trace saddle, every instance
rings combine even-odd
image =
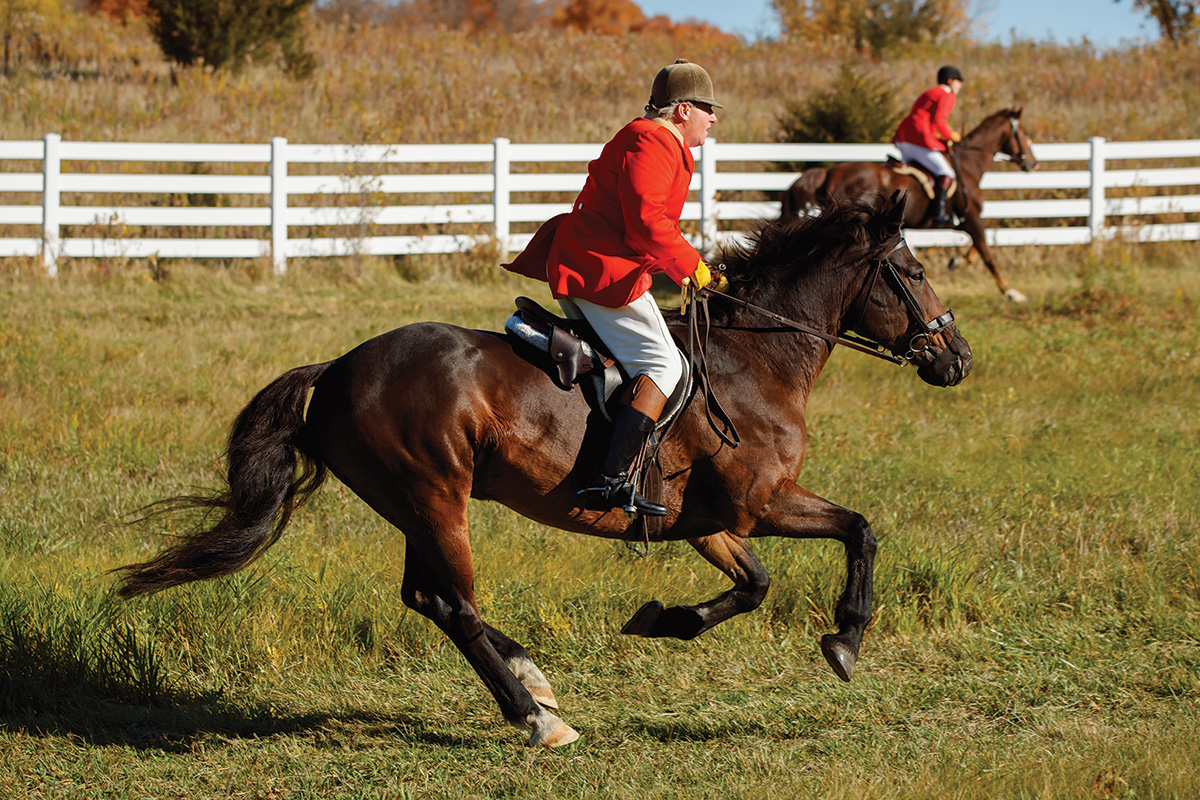
[[[516,311],[504,324],[505,332],[534,351],[519,353],[528,360],[546,370],[559,388],[570,392],[577,384],[582,388],[589,405],[610,422],[609,400],[631,379],[608,352],[586,320],[567,319],[552,313],[530,298],[521,296],[515,299]],[[642,495],[653,502],[661,503],[663,495],[662,467],[657,453],[669,426],[687,404],[694,392],[693,371],[689,359],[680,346],[684,373],[630,472]],[[662,518],[641,516],[638,521],[644,543],[661,540]]]
[[[549,358],[550,366],[541,359],[526,358],[549,372],[557,387],[569,392],[579,385],[588,401],[607,421],[613,419],[607,407],[613,395],[631,379],[607,350],[588,322],[582,319],[567,319],[551,312],[529,297],[515,297],[515,312],[504,324],[504,332]],[[682,408],[692,389],[692,377],[688,356],[680,350],[685,373],[669,399],[654,430],[659,431],[669,424]]]
[[[934,199],[935,181],[932,175],[917,165],[902,161],[892,156],[888,156],[885,166],[899,175],[907,175],[916,179],[930,199]],[[953,197],[959,182],[955,180],[947,191],[947,199]]]
[[[552,365],[548,372],[558,387],[569,392],[577,384],[586,383],[586,395],[607,419],[611,419],[607,411],[607,402],[614,392],[628,379],[621,368],[604,348],[586,320],[571,320],[555,315],[530,298],[521,296],[515,298],[516,311],[504,324],[505,332],[549,357]]]

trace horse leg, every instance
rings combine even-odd
[[[462,653],[495,699],[507,721],[530,732],[529,744],[556,747],[578,740],[579,734],[553,714],[541,707],[495,646],[492,640],[499,638],[510,659],[524,649],[499,633],[490,634],[479,613],[473,590],[474,577],[466,531],[466,509],[463,501],[460,515],[453,526],[406,534],[406,563],[401,595],[405,604],[434,621]]]
[[[842,542],[846,552],[847,582],[836,607],[834,618],[838,633],[823,635],[821,642],[822,652],[833,670],[843,681],[849,681],[856,663],[864,631],[872,616],[874,559],[877,547],[873,530],[862,515],[836,505],[793,484],[785,484],[769,504],[768,511],[756,521],[751,536],[781,536],[793,538],[828,538]]]
[[[960,227],[970,235],[975,248],[992,274],[998,288],[1009,300],[1019,303],[1027,302],[1027,297],[1019,291],[1011,287],[1001,274],[990,249],[986,242],[984,225],[981,219],[976,215],[967,215]]]
[[[707,560],[734,581],[734,587],[712,600],[697,605],[666,607],[656,599],[643,605],[621,630],[622,634],[650,637],[669,637],[686,640],[694,638],[734,615],[753,610],[761,604],[770,585],[768,573],[753,553],[747,541],[727,531],[687,541]]]
[[[490,625],[484,622],[486,634],[493,647],[501,657],[514,676],[523,684],[537,703],[544,707],[557,710],[559,706],[547,679],[529,656],[525,648]]]
[[[964,251],[963,255],[953,255],[950,259],[947,265],[947,270],[951,271],[968,268],[973,261],[977,251],[973,244]]]

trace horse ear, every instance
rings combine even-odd
[[[1023,110],[1023,107],[1017,107],[1013,116],[1018,119],[1020,118]]]
[[[888,222],[894,224],[898,230],[902,225],[908,196],[907,190],[896,189],[892,194],[889,201],[890,205],[889,211]]]

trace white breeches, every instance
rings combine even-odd
[[[918,164],[935,175],[954,178],[955,174],[943,152],[928,149],[919,145],[903,142],[896,142],[895,145],[899,150],[905,162]]]
[[[626,306],[613,309],[576,298],[560,298],[559,303],[566,317],[576,319],[585,318],[631,379],[642,373],[648,375],[662,393],[669,398],[683,375],[683,367],[679,351],[672,338],[662,314],[650,293],[646,292]]]

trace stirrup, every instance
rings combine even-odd
[[[648,516],[666,516],[668,509],[664,506],[650,501],[640,494],[629,480],[626,473],[620,473],[616,476],[599,475],[597,484],[583,489],[576,493],[585,496],[584,507],[589,510],[606,511],[619,508],[630,518],[634,519],[640,514]]]

